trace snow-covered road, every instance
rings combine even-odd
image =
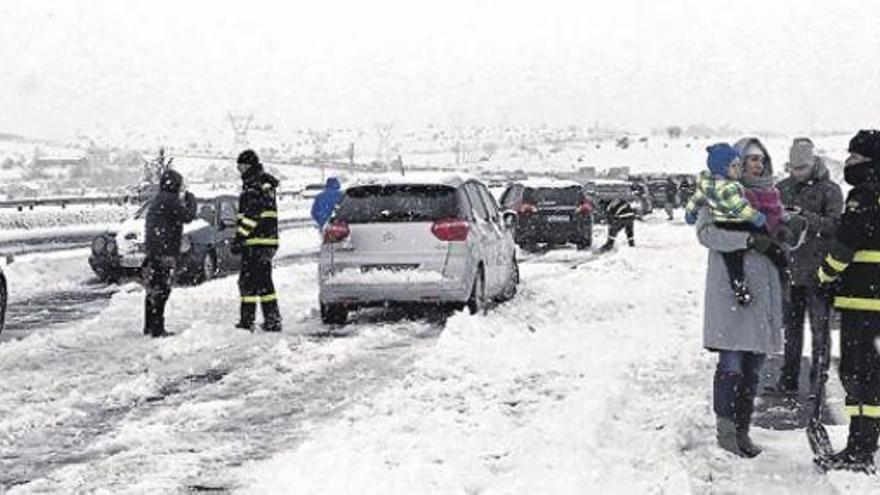
[[[260,493],[865,493],[878,485],[850,475],[820,476],[813,471],[802,431],[756,431],[768,452],[754,461],[736,460],[715,447],[709,399],[713,357],[701,349],[701,308],[705,255],[689,227],[651,219],[636,226],[638,247],[600,256],[565,249],[536,255],[523,262],[521,294],[485,315],[410,320],[400,315],[365,313],[353,324],[328,336],[317,315],[315,264],[308,261],[277,270],[286,330],[281,334],[242,333],[231,328],[238,314],[234,276],[175,291],[169,304],[170,339],[147,340],[140,334],[142,293],[136,284],[123,285],[96,317],[0,344],[0,485],[12,493],[59,492],[156,493],[214,489]],[[840,445],[842,429],[831,430]]]

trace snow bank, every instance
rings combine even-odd
[[[823,477],[813,472],[803,432],[755,432],[768,451],[752,462],[735,458],[715,446],[710,399],[714,357],[701,349],[701,312],[705,251],[697,244],[691,227],[653,222],[637,226],[638,250],[623,247],[606,257],[561,250],[522,263],[523,287],[517,299],[477,319],[460,313],[450,319],[433,349],[421,355],[411,372],[379,394],[346,410],[342,417],[318,428],[300,445],[267,461],[249,463],[239,471],[247,493],[593,493],[837,493],[838,488],[869,494],[875,487],[855,476]]]

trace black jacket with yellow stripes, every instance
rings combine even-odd
[[[840,310],[880,312],[880,164],[874,161],[845,167],[846,181],[855,187],[848,193],[845,203],[845,210],[838,225],[835,240],[818,271],[819,283],[835,285],[834,306]]]
[[[263,170],[262,166],[252,166],[243,176],[243,189],[239,199],[238,231],[234,242],[240,246],[277,248],[279,244],[278,231],[276,192],[279,181],[274,177]]]
[[[633,220],[636,215],[634,210],[628,202],[620,198],[615,198],[610,201],[606,207],[606,216],[608,221],[622,221]]]

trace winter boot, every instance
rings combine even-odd
[[[281,316],[279,306],[277,300],[273,301],[263,302],[261,307],[263,312],[264,322],[261,329],[266,332],[281,332]]]
[[[746,375],[741,381],[739,386],[736,391],[734,416],[737,433],[737,443],[744,457],[751,458],[759,456],[764,450],[754,444],[749,435],[751,422],[754,410],[754,402],[757,392],[758,381],[759,379],[756,375],[753,379],[749,379],[750,375]]]
[[[747,457],[740,448],[738,440],[738,434],[734,420],[720,416],[716,416],[716,437],[718,444],[721,448],[741,457]]]
[[[264,332],[281,332],[282,326],[280,320],[270,320],[263,323],[261,327]]]
[[[236,323],[235,328],[245,330],[252,332],[254,331],[254,322],[240,321]]]
[[[253,331],[254,329],[254,323],[256,316],[256,304],[252,303],[245,303],[243,302],[240,307],[240,317],[239,321],[235,326],[236,328],[244,330]]]
[[[752,296],[745,281],[743,280],[735,279],[731,281],[731,287],[733,291],[737,303],[743,306],[748,306],[752,301]]]
[[[749,435],[749,425],[738,426],[736,430],[736,443],[742,453],[742,456],[748,458],[752,458],[756,457],[762,453],[763,449],[753,443]]]
[[[880,420],[861,416],[853,416],[851,420],[847,445],[842,451],[828,456],[817,457],[814,461],[820,468],[826,471],[831,470],[845,470],[873,475],[877,473],[874,461],[874,454],[877,448],[878,434],[880,430]]]

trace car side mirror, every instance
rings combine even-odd
[[[515,211],[511,210],[505,210],[502,215],[503,223],[505,227],[512,230],[516,225],[518,215]]]

